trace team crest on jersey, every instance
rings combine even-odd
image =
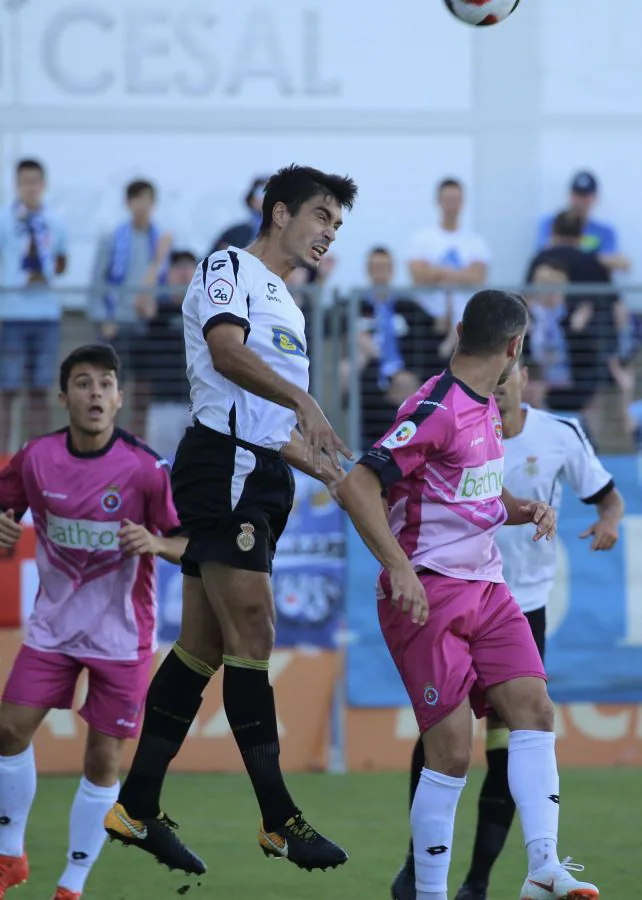
[[[100,499],[100,505],[104,512],[111,513],[117,512],[122,507],[122,497],[119,488],[116,486],[108,486]]]
[[[537,475],[539,471],[538,462],[538,458],[535,456],[530,456],[526,458],[526,472],[529,476],[533,477]]]
[[[237,545],[242,552],[249,552],[254,548],[256,540],[254,534],[254,526],[250,523],[241,524],[241,532],[237,535],[236,540]]]
[[[306,358],[306,354],[303,346],[299,340],[290,332],[278,327],[272,326],[273,339],[273,343],[276,348],[285,354],[298,356]]]
[[[439,699],[439,694],[437,690],[432,683],[425,684],[423,696],[425,703],[430,706],[435,706]]]
[[[492,422],[496,438],[498,442],[502,442],[503,438],[503,429],[501,419],[497,417],[493,416],[492,418]]]
[[[407,421],[401,425],[390,435],[382,442],[382,446],[389,449],[396,449],[407,445],[413,438],[417,431],[417,426],[411,421]]]
[[[234,293],[234,289],[231,283],[220,276],[212,282],[208,289],[208,295],[211,302],[216,305],[229,305],[232,299]]]

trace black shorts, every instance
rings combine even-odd
[[[276,544],[286,526],[294,497],[294,480],[290,469],[278,452],[259,447],[210,429],[198,422],[188,429],[178,447],[171,476],[174,501],[182,526],[188,537],[188,545],[181,561],[183,574],[199,577],[201,562],[220,562],[239,569],[271,573]]]
[[[544,663],[545,651],[546,619],[546,607],[544,606],[524,614],[529,624],[542,661]]]

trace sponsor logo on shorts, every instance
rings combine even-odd
[[[136,727],[136,721],[129,721],[123,718],[118,719],[116,725],[132,729]]]
[[[382,442],[382,446],[389,449],[396,449],[407,445],[415,435],[417,431],[417,426],[411,420],[403,423],[388,437]]]
[[[233,297],[234,292],[234,288],[230,282],[223,278],[219,277],[211,283],[208,289],[208,295],[211,302],[216,305],[229,305]]]
[[[484,466],[463,468],[461,478],[455,496],[456,501],[477,501],[490,499],[501,496],[503,487],[503,457],[493,460],[489,460]]]
[[[279,327],[272,326],[273,340],[273,344],[277,349],[286,354],[307,358],[303,345],[292,333]]]
[[[439,694],[437,690],[431,682],[425,685],[423,696],[425,703],[430,706],[435,706],[439,699]]]
[[[113,485],[107,487],[100,499],[101,508],[106,512],[111,513],[118,511],[122,505],[122,497],[118,487]]]
[[[80,519],[70,519],[53,515],[47,511],[47,536],[48,540],[60,547],[95,552],[119,552],[118,532],[121,526],[119,522],[102,522]]]
[[[241,524],[241,532],[237,535],[236,540],[237,545],[242,552],[249,552],[254,548],[256,541],[254,534],[254,526],[250,523]]]
[[[496,438],[498,442],[502,442],[503,438],[503,429],[501,419],[495,416],[492,417],[492,422]]]

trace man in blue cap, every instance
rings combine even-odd
[[[620,252],[618,234],[613,226],[592,218],[591,214],[597,200],[599,184],[595,175],[589,171],[578,171],[571,181],[568,210],[579,215],[585,221],[581,248],[587,252],[597,254],[601,263],[611,271],[629,271],[630,260]],[[542,250],[549,246],[551,242],[554,215],[544,216],[540,222],[538,230],[537,249]]]

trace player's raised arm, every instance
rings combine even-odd
[[[352,459],[351,451],[334,431],[320,408],[312,396],[278,374],[252,350],[246,346],[244,329],[240,324],[225,322],[209,329],[206,338],[215,369],[226,378],[242,388],[263,398],[295,411],[304,443],[304,462],[311,461],[314,475],[319,475],[322,470],[322,452],[328,455],[337,471],[341,469],[338,453]]]

